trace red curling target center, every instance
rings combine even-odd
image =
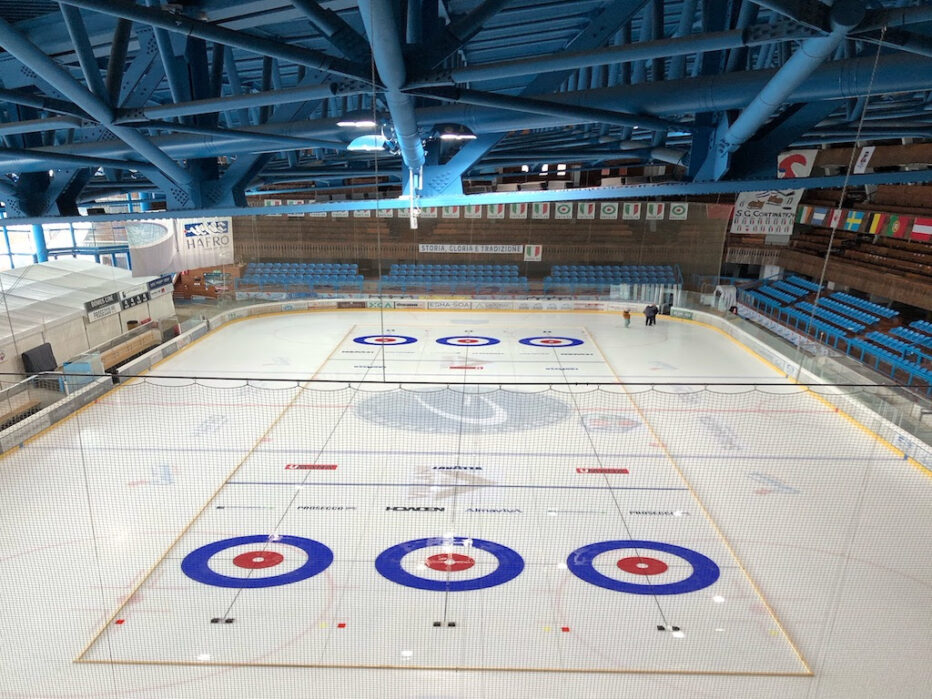
[[[668,565],[660,560],[648,557],[637,556],[620,559],[617,563],[618,568],[625,572],[638,575],[655,575],[663,573],[668,570]]]
[[[540,344],[561,344],[563,341],[556,339],[541,339],[543,340],[539,340]]]
[[[396,342],[398,338],[388,337],[378,337],[373,339],[374,342],[383,343],[389,343]]]
[[[456,341],[461,344],[471,344],[476,343],[479,341],[473,338],[462,338]]]
[[[428,557],[425,561],[425,565],[430,569],[447,572],[467,570],[475,565],[475,560],[468,556],[456,553],[440,553]]]
[[[272,567],[277,565],[284,561],[284,556],[278,552],[272,551],[251,551],[236,556],[233,560],[233,564],[241,568],[250,569],[260,569]]]

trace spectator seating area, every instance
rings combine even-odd
[[[620,284],[673,286],[682,284],[682,277],[678,267],[667,265],[557,265],[552,267],[550,275],[544,278],[543,287],[544,294],[554,291],[567,291],[574,292],[582,288],[603,291],[607,291],[610,286]]]
[[[235,281],[235,288],[256,287],[260,290],[272,288],[276,290],[281,289],[290,292],[311,292],[323,288],[335,290],[354,290],[361,291],[363,287],[363,276],[358,273],[357,264],[338,263],[249,263],[246,268],[242,277]]]
[[[812,336],[878,371],[932,395],[932,323],[917,320],[908,327],[890,325],[899,314],[896,310],[841,292],[818,298],[817,304],[796,300],[787,284],[805,290],[807,295],[819,290],[818,285],[798,277],[789,277],[783,282],[768,282],[755,288],[743,289],[739,293],[742,301],[802,333]]]
[[[829,298],[855,307],[878,316],[889,319],[898,316],[898,312],[883,306],[845,293],[838,292],[831,295]]]
[[[393,264],[388,273],[379,281],[379,291],[399,291],[403,293],[414,291],[482,294],[483,293],[528,293],[528,278],[518,275],[518,265],[442,264]]]

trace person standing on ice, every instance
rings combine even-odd
[[[645,319],[645,325],[651,326],[656,324],[656,317],[659,311],[658,307],[654,304],[650,304],[644,309]]]
[[[631,319],[631,315],[629,309],[624,309],[622,314],[624,321],[624,327],[626,328],[630,327]]]

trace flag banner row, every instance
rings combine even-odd
[[[418,216],[425,219],[481,219],[500,220],[504,219],[559,220],[639,220],[656,221],[663,220],[680,221],[687,220],[689,213],[689,204],[685,202],[628,202],[603,201],[599,202],[544,202],[433,207],[419,207]],[[408,208],[398,209],[381,208],[375,209],[335,210],[266,215],[294,218],[307,216],[321,218],[329,215],[335,218],[388,218],[408,216]],[[287,200],[267,199],[262,201],[265,208],[283,206],[296,207],[314,203],[301,200]]]
[[[878,235],[919,242],[932,242],[932,216],[916,216],[897,213],[866,211],[850,209],[841,209],[802,205],[797,211],[796,222],[805,225]]]

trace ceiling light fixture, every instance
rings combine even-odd
[[[470,129],[460,124],[447,123],[443,124],[435,124],[434,131],[435,136],[441,140],[448,141],[456,141],[475,140],[477,137]]]

